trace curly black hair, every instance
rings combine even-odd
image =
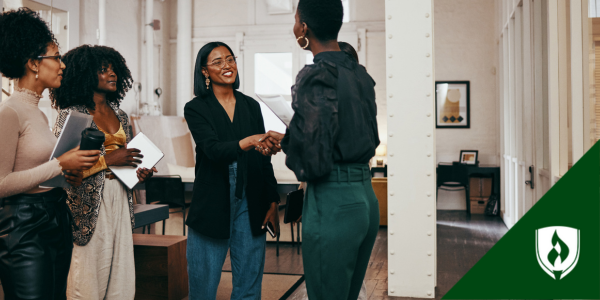
[[[37,57],[46,54],[48,46],[54,44],[58,45],[57,41],[47,24],[37,13],[28,8],[21,8],[17,10],[11,10],[0,14],[0,72],[6,77],[10,79],[17,79],[23,77],[26,73],[26,64],[31,59],[37,59]]]
[[[95,109],[95,104],[93,100],[94,91],[98,86],[98,73],[102,68],[112,64],[112,68],[117,77],[117,90],[112,93],[108,93],[106,96],[109,103],[113,102],[117,104],[123,99],[126,93],[132,86],[133,80],[130,72],[122,55],[117,51],[110,47],[95,45],[82,45],[67,52],[62,59],[66,66],[63,72],[63,79],[60,87],[50,91],[50,97],[55,108],[64,109],[73,106],[84,105],[89,109]]]
[[[341,0],[300,0],[297,8],[300,19],[300,21],[306,23],[307,25],[318,40],[323,41],[336,40],[343,23],[343,6]]]

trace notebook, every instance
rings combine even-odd
[[[140,150],[143,156],[142,161],[143,162],[136,167],[124,166],[111,166],[109,167],[113,174],[131,190],[139,181],[136,171],[140,168],[145,168],[150,169],[156,165],[164,156],[163,152],[145,135],[140,132],[127,144],[127,149],[135,148]]]
[[[59,157],[65,153],[80,145],[82,136],[81,135],[82,131],[90,126],[93,119],[93,117],[89,115],[73,111],[66,117],[65,123],[56,143],[49,160]],[[70,188],[70,184],[68,184],[63,174],[56,177],[40,184],[40,187],[55,187]]]

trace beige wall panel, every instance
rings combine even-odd
[[[496,54],[497,50],[494,29],[494,2],[490,1],[448,0],[436,0],[434,4],[435,14],[435,51],[436,55],[435,64],[436,73],[435,80],[469,80],[470,84],[471,129],[436,129],[437,160],[446,162],[457,161],[461,149],[479,149],[479,161],[486,164],[498,164],[499,160],[497,99],[496,94]]]

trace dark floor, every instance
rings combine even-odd
[[[440,299],[508,230],[499,217],[491,217],[480,215],[474,215],[468,216],[465,211],[438,211],[437,231],[438,241],[437,247],[438,251],[438,261],[436,299]],[[396,299],[415,299],[411,298],[387,297],[387,227],[381,227],[371,256],[370,264],[365,277],[368,299],[373,300]],[[297,273],[302,270],[302,258],[291,245],[284,245],[280,251],[280,257],[276,258],[274,245],[269,244],[267,248],[267,256],[265,268],[265,272]],[[292,300],[302,300],[307,299],[305,285],[303,284],[287,299]]]

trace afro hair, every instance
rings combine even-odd
[[[102,68],[106,67],[110,64],[117,77],[117,89],[115,92],[106,94],[107,102],[119,104],[124,97],[126,93],[132,86],[133,80],[130,72],[122,55],[117,51],[110,47],[94,45],[82,45],[67,52],[62,59],[66,66],[63,72],[63,79],[60,87],[50,91],[50,97],[55,108],[64,109],[74,106],[83,105],[90,109],[95,109],[95,104],[93,100],[94,91],[98,86],[98,74]]]
[[[26,73],[26,64],[31,59],[37,59],[37,57],[46,54],[47,47],[53,44],[58,45],[57,41],[45,21],[35,12],[27,8],[21,8],[17,10],[11,10],[0,14],[0,72],[6,77],[10,79],[17,79],[23,77]]]

